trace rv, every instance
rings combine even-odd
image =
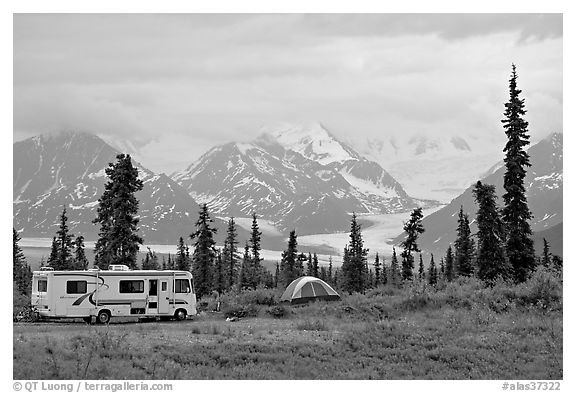
[[[133,317],[144,318],[159,317],[163,319],[174,318],[179,321],[196,314],[196,299],[191,272],[184,271],[130,270],[124,265],[110,265],[109,270],[92,269],[81,271],[55,271],[49,267],[33,272],[32,292],[31,301],[36,314],[40,318],[82,318],[87,322],[108,323],[112,317]]]

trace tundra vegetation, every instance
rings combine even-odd
[[[562,280],[559,272],[551,268],[539,267],[529,280],[519,285],[497,280],[491,287],[474,277],[459,277],[449,283],[444,277],[434,286],[421,279],[399,285],[380,286],[365,293],[344,294],[342,302],[318,302],[296,307],[279,304],[280,290],[260,289],[205,297],[199,301],[201,314],[188,322],[136,323],[121,320],[106,326],[77,323],[15,323],[13,337],[14,379],[532,379],[562,379]],[[227,316],[237,321],[226,322]]]

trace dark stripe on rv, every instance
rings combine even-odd
[[[171,300],[170,299],[169,304],[187,304],[189,303],[183,300],[174,300],[176,301]]]
[[[97,273],[95,272],[86,273],[86,272],[71,272],[58,272],[53,274],[56,276],[86,276],[90,277],[103,276],[151,276],[174,277],[172,276],[181,277],[187,277],[187,274],[184,272],[176,273],[166,272],[158,271],[160,272],[150,271],[146,272],[124,271],[101,271]]]

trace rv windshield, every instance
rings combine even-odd
[[[175,293],[190,293],[190,283],[188,279],[176,279],[175,282]]]

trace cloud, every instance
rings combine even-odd
[[[211,146],[234,140],[249,140],[257,136],[264,122],[321,120],[338,135],[380,136],[384,133],[427,132],[441,134],[450,132],[501,133],[500,121],[512,61],[518,64],[520,88],[524,89],[532,131],[538,135],[562,128],[562,15],[532,14],[510,15],[345,15],[300,14],[252,15],[15,15],[14,23],[14,138],[57,129],[78,129],[130,140],[141,147],[150,169],[171,172],[185,160],[192,161]]]

